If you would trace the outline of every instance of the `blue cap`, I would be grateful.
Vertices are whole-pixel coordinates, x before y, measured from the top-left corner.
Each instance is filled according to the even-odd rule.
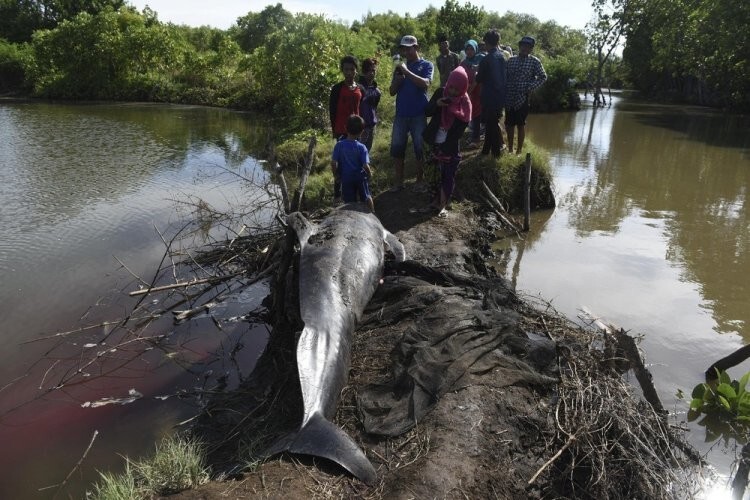
[[[531,46],[532,47],[534,47],[535,43],[535,39],[533,37],[529,36],[523,36],[521,40],[517,43],[522,44],[527,44]]]

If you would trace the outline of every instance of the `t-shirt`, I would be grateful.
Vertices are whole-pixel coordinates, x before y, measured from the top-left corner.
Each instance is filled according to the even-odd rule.
[[[363,167],[369,163],[369,155],[365,145],[356,140],[348,139],[343,139],[335,144],[332,155],[332,160],[337,162],[339,175],[342,183],[361,180],[367,176]]]
[[[418,88],[410,79],[404,79],[399,88],[396,98],[396,116],[403,117],[410,117],[423,116],[425,108],[428,102],[427,89]],[[423,78],[428,79],[431,83],[433,76],[433,63],[423,59],[419,59],[413,62],[407,62],[407,68],[413,73]]]
[[[361,86],[357,85],[352,89],[346,85],[342,85],[339,91],[334,122],[334,132],[337,134],[346,134],[346,127],[349,116],[353,114],[359,115],[360,111],[360,101],[362,100],[363,94]]]

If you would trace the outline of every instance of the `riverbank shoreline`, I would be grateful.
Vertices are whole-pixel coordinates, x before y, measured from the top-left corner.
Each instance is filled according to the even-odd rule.
[[[355,334],[349,384],[343,391],[336,422],[355,438],[379,473],[376,486],[367,486],[322,459],[299,457],[275,457],[242,472],[230,474],[231,481],[214,481],[176,496],[185,499],[257,496],[295,498],[350,496],[373,498],[459,496],[482,498],[539,498],[588,495],[612,498],[665,497],[670,488],[687,491],[693,459],[683,452],[690,448],[670,429],[664,417],[638,398],[622,378],[622,370],[610,362],[616,347],[600,332],[584,330],[550,310],[544,311],[521,298],[486,264],[499,222],[475,202],[456,203],[445,219],[417,211],[425,200],[408,189],[399,193],[384,193],[376,198],[376,213],[384,225],[404,243],[412,266],[389,265],[381,287],[371,301]],[[431,395],[429,407],[405,433],[389,437],[365,432],[361,419],[363,396],[376,387],[391,387],[381,394],[393,394],[398,359],[427,355],[426,346],[439,346],[444,339],[464,335],[490,347],[469,364],[464,356],[478,345],[469,343],[444,363],[460,371],[447,370],[444,376],[452,381]],[[209,416],[198,427],[217,425],[209,434],[225,437],[228,426],[236,432],[248,415],[244,409],[225,405],[238,397],[229,395],[210,405]],[[404,355],[406,346],[415,346],[415,334],[420,348]],[[217,441],[202,434],[209,447],[216,449]],[[257,397],[245,386],[243,399]],[[399,371],[410,374],[417,366]]]

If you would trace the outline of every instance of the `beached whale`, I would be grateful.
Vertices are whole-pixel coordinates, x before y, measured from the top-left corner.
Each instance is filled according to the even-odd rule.
[[[304,408],[303,420],[298,431],[283,438],[273,448],[275,453],[283,451],[323,457],[336,462],[364,482],[372,484],[377,478],[375,469],[358,446],[345,432],[330,421],[334,417],[340,393],[347,381],[350,364],[351,338],[356,325],[379,283],[383,271],[385,242],[399,261],[405,260],[404,248],[397,238],[387,231],[373,214],[363,213],[352,207],[346,206],[334,211],[319,224],[310,223],[301,213],[291,213],[286,220],[297,234],[300,244],[299,285],[300,311],[304,327],[298,342],[296,354]]]

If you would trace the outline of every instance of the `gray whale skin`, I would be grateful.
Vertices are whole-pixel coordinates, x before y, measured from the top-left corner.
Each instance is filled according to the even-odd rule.
[[[300,311],[304,326],[298,342],[296,354],[304,408],[303,420],[298,431],[283,437],[273,446],[272,453],[287,452],[323,457],[336,462],[365,483],[372,484],[377,480],[377,473],[358,445],[341,429],[330,421],[334,416],[341,391],[346,383],[350,366],[351,338],[357,322],[380,282],[384,263],[384,241],[399,261],[405,260],[404,248],[397,238],[386,230],[374,214],[364,213],[351,206],[344,206],[334,211],[319,224],[313,224],[298,212],[287,215],[287,222],[296,232],[300,245],[299,285]]]

